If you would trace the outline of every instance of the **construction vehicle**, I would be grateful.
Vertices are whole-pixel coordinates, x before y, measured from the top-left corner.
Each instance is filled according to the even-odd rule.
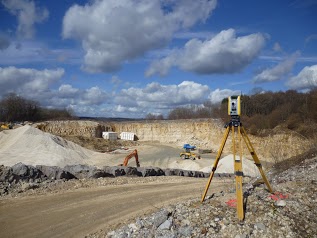
[[[135,157],[136,162],[136,166],[139,167],[140,167],[140,164],[138,158],[138,153],[136,149],[128,155],[126,157],[124,160],[123,164],[119,164],[119,166],[127,166],[129,161],[132,157]]]
[[[10,123],[4,123],[6,124],[2,124],[0,127],[0,128],[4,130],[11,129],[13,128],[13,125]]]
[[[195,160],[197,156],[198,159],[200,159],[200,155],[197,155],[193,152],[196,148],[196,146],[192,146],[189,144],[184,144],[183,146],[184,152],[181,152],[180,155],[181,159],[188,159]]]

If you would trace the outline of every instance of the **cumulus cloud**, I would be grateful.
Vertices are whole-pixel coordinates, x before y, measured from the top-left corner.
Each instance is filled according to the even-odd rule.
[[[154,61],[146,72],[146,76],[150,76],[158,73],[162,76],[167,74],[172,66],[176,66],[183,70],[193,72],[200,74],[227,73],[232,73],[240,71],[249,64],[257,57],[265,42],[265,38],[261,33],[252,34],[245,36],[237,37],[234,29],[230,29],[222,31],[210,39],[203,41],[196,39],[192,39],[186,43],[183,49],[177,49],[173,51],[166,57],[158,61]]]
[[[299,53],[299,52],[294,53],[292,56],[276,65],[275,67],[266,69],[264,70],[253,78],[253,82],[256,83],[269,82],[276,81],[281,79],[288,74],[292,70],[294,65],[295,65],[296,61],[300,54]]]
[[[0,80],[1,96],[7,93],[14,92],[23,95],[27,96],[40,93],[49,90],[49,86],[58,81],[64,74],[64,70],[60,68],[53,70],[46,69],[44,70],[40,70],[24,68],[8,67],[4,68],[0,67]]]
[[[124,89],[115,97],[115,102],[122,107],[129,108],[137,107],[146,108],[158,108],[165,109],[172,108],[176,106],[182,106],[192,104],[202,103],[206,98],[210,90],[208,86],[197,83],[190,81],[184,81],[177,85],[162,85],[158,83],[154,82],[148,84],[143,88],[134,88]]]
[[[224,98],[228,98],[230,96],[236,95],[240,95],[241,93],[241,91],[237,90],[224,89],[222,90],[218,88],[219,89],[217,89],[213,91],[209,94],[208,99],[210,99],[211,103],[214,104],[220,103]]]
[[[76,108],[76,110],[81,110],[80,107],[90,107],[95,106],[93,107],[99,106],[108,102],[111,95],[103,90],[96,86],[89,88],[85,89],[81,89],[75,88],[69,84],[63,84],[56,90],[51,90],[51,96],[45,100],[46,104],[52,106],[66,108],[72,108],[72,109]]]
[[[289,88],[294,89],[300,90],[316,88],[317,86],[317,65],[313,65],[311,66],[307,66],[302,69],[297,76],[291,77],[287,83],[286,84]]]
[[[20,68],[12,67],[0,68],[0,98],[9,93],[13,92],[23,97],[37,101],[44,107],[55,108],[64,108],[71,109],[79,116],[95,116],[118,117],[129,117],[140,118],[144,117],[149,113],[166,115],[172,109],[176,107],[186,106],[194,104],[202,105],[208,98],[214,104],[219,102],[226,97],[235,94],[239,94],[238,91],[216,89],[213,93],[208,86],[191,81],[184,81],[178,84],[162,84],[155,82],[150,83],[142,87],[132,87],[115,92],[106,91],[100,87],[95,86],[84,89],[76,87],[70,84],[61,83],[65,73],[63,69],[60,68],[52,70],[47,69],[39,70],[27,68]]]
[[[172,38],[174,33],[178,31],[192,26],[198,22],[202,22],[206,20],[216,6],[216,0],[203,0],[199,1],[183,0],[172,0],[166,1],[154,0],[150,1],[146,0],[100,0],[98,1],[92,1],[84,6],[77,5],[73,5],[66,13],[63,20],[63,37],[78,39],[82,44],[85,54],[83,67],[86,71],[93,72],[111,72],[120,68],[123,63],[141,56],[145,53],[151,50],[160,48],[166,45]]]
[[[18,17],[18,23],[17,32],[18,36],[26,38],[32,38],[34,34],[35,31],[34,26],[35,23],[40,23],[44,21],[44,20],[48,18],[49,14],[48,10],[46,8],[42,8],[36,7],[35,3],[34,1],[22,0],[2,0],[2,3],[10,13]]]

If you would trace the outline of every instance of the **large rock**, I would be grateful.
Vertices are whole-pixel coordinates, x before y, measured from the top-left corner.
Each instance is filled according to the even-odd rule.
[[[67,171],[56,166],[49,166],[41,165],[37,165],[36,168],[40,170],[46,176],[50,179],[64,179],[68,180],[70,179],[74,179],[76,178],[74,175]]]
[[[175,169],[175,175],[180,176],[184,176],[184,170],[180,169]]]
[[[30,165],[26,165],[22,163],[17,163],[19,164],[16,164],[11,167],[13,176],[15,177],[16,181],[22,180],[27,181],[31,179],[36,179],[40,178],[44,176],[42,172],[38,169],[37,168]]]
[[[106,172],[105,170],[99,169],[93,169],[91,170],[90,170],[87,176],[89,178],[94,178],[109,177],[115,177],[110,173]]]
[[[103,169],[105,172],[110,174],[114,176],[115,177],[122,176],[126,175],[125,168],[124,166],[114,166],[110,167],[108,166],[104,166]]]
[[[15,179],[13,174],[12,172],[12,168],[10,167],[5,166],[1,165],[0,168],[0,182],[10,182],[10,183]]]
[[[164,170],[165,176],[176,176],[175,170],[173,169],[166,169]]]
[[[125,172],[126,176],[142,176],[142,173],[139,172],[137,168],[138,167],[124,167]]]
[[[94,166],[86,165],[68,165],[64,167],[64,171],[65,170],[69,172],[75,176],[76,178],[81,179],[91,177],[93,177],[97,176],[98,172],[96,170],[98,169]],[[95,171],[97,172],[92,172]]]
[[[203,172],[199,171],[193,171],[193,177],[201,177],[201,178],[205,177],[205,174]]]
[[[193,172],[188,170],[184,170],[183,172],[185,177],[193,177]]]
[[[143,177],[154,176],[164,176],[165,174],[163,170],[157,167],[138,167],[137,170],[141,173]]]

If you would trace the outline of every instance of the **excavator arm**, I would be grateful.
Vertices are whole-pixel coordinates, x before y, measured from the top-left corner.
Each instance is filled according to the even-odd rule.
[[[135,157],[137,167],[140,167],[140,165],[138,157],[138,153],[136,149],[128,155],[126,157],[124,160],[123,164],[120,164],[120,166],[127,166],[129,161],[132,157]]]

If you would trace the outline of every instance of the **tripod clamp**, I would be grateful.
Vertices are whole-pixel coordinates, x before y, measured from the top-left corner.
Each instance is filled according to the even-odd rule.
[[[231,119],[229,123],[225,124],[224,128],[228,128],[226,127],[231,126],[237,127],[242,126],[242,123],[240,121],[240,116],[234,115],[235,116],[231,116]]]

